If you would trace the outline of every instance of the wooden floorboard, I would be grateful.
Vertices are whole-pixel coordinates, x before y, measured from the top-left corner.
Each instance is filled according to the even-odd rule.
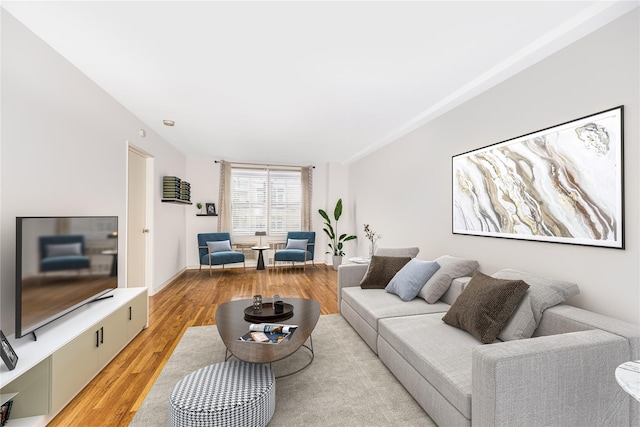
[[[127,426],[130,422],[188,326],[215,325],[215,312],[219,304],[231,300],[251,298],[255,294],[261,294],[266,300],[276,293],[285,298],[310,298],[319,301],[322,314],[338,313],[337,300],[337,273],[329,266],[321,264],[303,271],[302,267],[287,267],[258,271],[248,267],[246,271],[235,268],[217,269],[209,276],[208,271],[188,270],[157,294],[149,298],[149,327],[141,332],[68,406],[50,422],[49,426]]]

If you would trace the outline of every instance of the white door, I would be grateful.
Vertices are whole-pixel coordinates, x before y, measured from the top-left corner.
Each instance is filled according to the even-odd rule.
[[[147,158],[140,153],[130,147],[128,155],[128,190],[127,235],[127,287],[145,287],[147,283],[147,236],[149,231],[147,225],[147,169]]]

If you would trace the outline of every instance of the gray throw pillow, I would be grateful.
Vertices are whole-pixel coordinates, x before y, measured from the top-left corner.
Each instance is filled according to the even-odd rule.
[[[386,291],[398,295],[404,301],[410,301],[414,299],[427,281],[440,267],[436,262],[419,260],[419,259],[412,259],[394,276],[386,287]]]
[[[411,258],[407,257],[387,257],[374,255],[371,259],[368,269],[360,284],[362,289],[384,289],[394,276],[409,262]]]
[[[306,250],[307,248],[308,239],[288,239],[286,248],[284,249],[289,249]]]
[[[209,252],[212,253],[222,252],[227,251],[231,251],[230,241],[228,240],[225,240],[221,241],[212,241],[206,242],[206,243],[209,248]]]
[[[523,280],[509,280],[497,279],[477,271],[463,291],[442,319],[445,323],[466,331],[485,344],[493,343],[529,287]]]
[[[49,244],[45,246],[46,257],[72,256],[77,255],[81,255],[81,243],[77,243],[57,244]]]
[[[493,277],[511,280],[524,280],[530,287],[526,294],[498,337],[504,341],[523,339],[532,337],[535,330],[540,323],[544,310],[561,303],[580,292],[577,284],[547,278],[511,269],[503,269],[494,274]]]
[[[440,269],[431,277],[419,293],[419,296],[429,303],[432,304],[438,301],[446,292],[454,279],[467,276],[472,276],[479,268],[478,262],[474,260],[459,258],[448,255],[445,255],[433,260],[440,265]]]

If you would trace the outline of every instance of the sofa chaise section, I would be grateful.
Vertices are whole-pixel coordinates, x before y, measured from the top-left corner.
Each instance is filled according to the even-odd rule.
[[[616,383],[613,373],[618,365],[634,357],[630,342],[636,339],[624,337],[629,324],[620,321],[617,329],[621,335],[599,329],[582,329],[589,326],[586,322],[592,313],[566,305],[549,308],[548,313],[562,312],[564,321],[555,320],[557,329],[565,332],[535,338],[484,345],[466,332],[443,323],[441,314],[381,319],[377,346],[379,357],[438,425],[470,426],[518,425],[529,426],[547,425],[620,426],[637,425],[637,414],[633,414],[634,402]],[[568,332],[576,318],[581,318],[580,331]]]
[[[437,424],[444,426],[453,425],[468,425],[471,417],[472,369],[472,350],[479,345],[478,341],[466,332],[447,325],[442,322],[443,313],[397,318],[381,319],[378,340],[378,355],[382,361],[401,382]]]

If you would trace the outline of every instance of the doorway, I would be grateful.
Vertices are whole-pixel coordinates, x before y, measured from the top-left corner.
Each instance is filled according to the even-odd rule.
[[[127,184],[128,188],[127,205],[127,234],[126,267],[126,287],[148,287],[149,279],[150,216],[150,182],[149,176],[152,169],[152,157],[145,152],[133,146],[129,146],[128,155],[128,177]]]

